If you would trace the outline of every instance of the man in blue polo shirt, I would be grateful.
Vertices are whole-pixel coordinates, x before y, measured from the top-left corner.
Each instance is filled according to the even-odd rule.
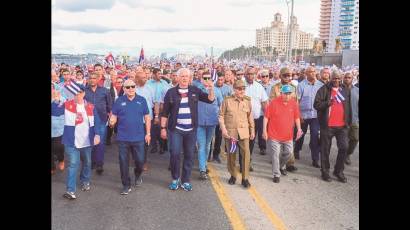
[[[121,177],[123,188],[120,195],[127,195],[131,190],[131,186],[129,174],[129,168],[128,149],[130,149],[135,163],[135,185],[138,186],[142,184],[142,175],[144,160],[144,139],[147,144],[149,144],[151,139],[150,135],[151,125],[151,118],[149,112],[147,103],[145,98],[136,94],[135,90],[136,84],[131,80],[129,79],[125,81],[123,89],[124,89],[125,95],[118,97],[113,106],[112,111],[112,115],[110,119],[110,125],[112,128],[119,119],[118,128],[117,140],[119,148],[119,156]],[[144,120],[146,125],[144,130]]]

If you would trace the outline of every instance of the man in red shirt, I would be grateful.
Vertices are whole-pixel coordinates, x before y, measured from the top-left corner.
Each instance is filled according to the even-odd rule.
[[[329,183],[331,180],[329,173],[330,167],[329,158],[331,147],[332,139],[335,135],[337,143],[338,151],[336,164],[333,173],[341,183],[346,183],[347,181],[343,173],[344,167],[344,163],[347,151],[347,145],[348,147],[347,138],[348,126],[351,122],[351,117],[350,94],[347,89],[341,83],[341,74],[337,71],[333,71],[331,75],[331,81],[320,88],[315,96],[314,107],[317,111],[320,125],[321,157],[321,178]]]
[[[291,96],[293,89],[290,85],[283,85],[281,88],[281,95],[272,100],[266,109],[263,124],[263,137],[265,140],[269,139],[268,143],[272,151],[272,161],[273,183],[279,183],[281,174],[286,176],[286,169],[284,168],[286,163],[290,158],[293,151],[293,134],[295,122],[297,129],[297,139],[301,138],[302,132],[300,122],[300,116],[299,107],[297,101],[293,98]],[[283,150],[279,160],[279,152],[283,146]]]

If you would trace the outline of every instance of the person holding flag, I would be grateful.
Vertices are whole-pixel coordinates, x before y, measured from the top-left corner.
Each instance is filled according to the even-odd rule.
[[[321,178],[329,183],[331,179],[329,175],[330,165],[329,158],[332,140],[334,136],[336,137],[338,152],[336,163],[333,173],[341,183],[346,183],[347,180],[343,173],[345,160],[348,146],[348,125],[351,124],[351,101],[348,89],[341,84],[341,75],[339,71],[336,70],[331,73],[331,81],[320,88],[317,92],[314,102],[314,107],[317,111],[317,114],[320,126],[320,133],[321,149],[320,153],[321,163]]]
[[[227,164],[228,170],[231,176],[228,182],[231,185],[235,184],[238,171],[235,165],[236,159],[235,153],[238,145],[243,156],[242,159],[243,172],[242,170],[242,184],[245,188],[249,188],[251,185],[248,180],[249,175],[250,155],[249,140],[253,140],[255,136],[255,126],[252,111],[251,99],[249,96],[245,96],[245,83],[241,80],[236,80],[233,86],[234,88],[234,95],[225,97],[221,106],[218,118],[219,120],[219,124],[222,134],[225,139],[225,143],[228,150],[228,159]]]

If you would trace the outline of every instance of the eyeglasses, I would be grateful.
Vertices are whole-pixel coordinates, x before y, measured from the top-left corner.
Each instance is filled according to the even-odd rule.
[[[246,89],[245,88],[245,87],[238,87],[234,89],[241,91]]]
[[[130,85],[132,86],[124,86],[126,89],[135,88],[135,85]]]
[[[203,77],[203,80],[210,80],[210,77]]]
[[[264,78],[269,77],[269,75],[263,75],[260,77]]]

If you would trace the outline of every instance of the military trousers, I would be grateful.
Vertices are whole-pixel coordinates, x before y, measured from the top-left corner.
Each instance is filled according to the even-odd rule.
[[[242,174],[242,180],[248,179],[249,177],[250,154],[249,143],[249,138],[243,139],[238,141],[236,150],[234,153],[230,153],[231,145],[231,140],[226,138],[225,139],[225,143],[227,151],[227,165],[229,173],[234,177],[237,178],[238,170],[238,169],[235,164],[236,164],[236,152],[238,152],[239,148],[242,155],[242,161],[241,163],[243,167]]]

